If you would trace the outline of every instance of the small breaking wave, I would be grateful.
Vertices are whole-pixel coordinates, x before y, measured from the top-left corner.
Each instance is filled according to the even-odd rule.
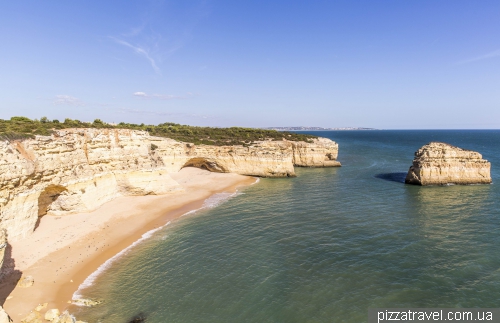
[[[71,299],[80,299],[84,297],[79,293],[84,289],[90,287],[94,283],[98,276],[111,266],[113,262],[117,260],[124,255],[125,255],[133,248],[142,242],[151,237],[154,233],[167,226],[172,222],[169,221],[164,225],[157,228],[151,230],[145,233],[136,241],[129,246],[110,258],[96,269],[92,274],[88,276],[73,295]]]
[[[241,195],[244,193],[236,192],[234,193],[217,193],[211,196],[204,201],[202,208],[213,208],[223,203],[231,198],[235,196]]]
[[[83,298],[81,291],[93,285],[98,276],[107,270],[116,260],[125,255],[136,246],[146,240],[152,237],[154,233],[169,225],[171,220],[164,225],[146,232],[136,241],[109,259],[101,265],[90,275],[83,282],[74,293],[72,297],[73,300]],[[205,200],[201,208],[189,211],[183,214],[182,216],[193,214],[203,209],[208,209],[213,208],[225,202],[231,198],[237,196],[244,194],[237,191],[233,193],[216,193]],[[259,179],[255,182],[257,183]]]

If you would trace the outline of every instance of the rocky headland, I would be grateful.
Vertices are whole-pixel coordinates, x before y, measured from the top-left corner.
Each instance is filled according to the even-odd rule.
[[[0,144],[0,254],[4,253],[7,245],[9,256],[9,264],[3,266],[3,274],[16,269],[15,299],[32,293],[28,291],[36,287],[38,292],[47,288],[54,278],[57,286],[71,280],[76,271],[70,269],[69,261],[57,265],[59,272],[53,268],[35,270],[28,265],[38,260],[36,269],[44,264],[51,264],[54,259],[66,259],[74,254],[71,247],[85,249],[75,263],[92,258],[98,267],[100,249],[111,254],[122,248],[120,244],[113,245],[106,241],[101,245],[93,238],[103,234],[108,238],[126,236],[130,239],[137,239],[143,229],[151,229],[156,212],[166,212],[172,202],[155,200],[158,211],[148,210],[148,216],[135,217],[145,206],[135,203],[126,207],[107,204],[106,211],[111,208],[116,215],[86,217],[86,223],[81,223],[85,236],[80,236],[66,227],[53,244],[50,259],[39,255],[26,263],[21,259],[11,259],[10,242],[18,246],[32,236],[36,236],[36,241],[30,241],[28,245],[35,245],[46,239],[44,234],[32,235],[37,227],[46,228],[48,223],[64,226],[60,216],[72,215],[67,223],[77,223],[74,217],[101,209],[102,204],[129,196],[143,197],[161,195],[173,196],[178,205],[189,202],[194,206],[201,204],[196,199],[243,181],[235,177],[225,177],[227,183],[215,184],[215,178],[198,174],[198,178],[204,178],[197,185],[190,177],[191,171],[180,175],[185,167],[196,167],[215,173],[233,173],[226,176],[295,177],[294,166],[311,167],[324,167],[341,166],[337,159],[338,145],[329,139],[317,138],[309,142],[285,140],[265,140],[243,145],[219,146],[188,143],[162,137],[151,136],[146,131],[123,129],[72,128],[53,131],[53,135],[19,139],[3,139]],[[118,216],[123,208],[127,208],[128,218],[121,217],[117,230],[111,228],[110,221]],[[96,248],[88,251],[78,241],[92,241]],[[14,262],[29,269],[22,276]],[[89,268],[78,270],[78,274],[88,275]],[[136,232],[130,225],[134,222],[142,228]],[[41,223],[43,216],[50,216],[51,221]],[[27,310],[15,305],[15,313]],[[102,229],[111,233],[91,232]],[[201,185],[215,188],[197,189]],[[180,216],[179,210],[170,217]],[[12,306],[15,301],[11,299],[7,305]],[[31,315],[39,318],[36,310]],[[31,254],[30,250],[24,250],[24,254]]]
[[[477,152],[456,147],[446,143],[438,142],[432,142],[425,145],[415,152],[415,156],[404,183],[418,185],[440,185],[459,184],[463,185],[472,184],[488,184],[492,182],[490,174],[490,162],[483,159],[481,154]]]
[[[37,136],[33,139],[6,141],[0,142],[0,229],[5,229],[9,240],[21,238],[33,231],[40,217],[46,215],[61,215],[90,211],[118,196],[135,195],[160,195],[180,189],[179,184],[168,175],[185,167],[192,166],[216,172],[266,177],[286,177],[295,176],[294,165],[314,167],[341,166],[337,160],[338,145],[329,139],[317,138],[311,143],[291,141],[263,141],[247,146],[222,146],[196,145],[159,137],[154,137],[143,131],[119,129],[65,129],[54,131],[53,136]]]

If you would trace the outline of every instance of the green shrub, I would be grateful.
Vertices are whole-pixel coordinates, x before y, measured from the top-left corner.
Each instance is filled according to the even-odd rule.
[[[12,116],[10,120],[12,121],[27,122],[31,122],[32,120],[26,117],[20,116],[14,116],[13,118]]]
[[[316,138],[316,136],[310,135],[259,129],[234,127],[228,128],[198,127],[194,126],[182,125],[168,122],[157,125],[134,124],[121,122],[117,125],[110,125],[99,119],[95,119],[92,123],[83,122],[66,118],[62,124],[57,120],[50,121],[45,117],[41,117],[40,122],[21,116],[17,116],[7,120],[0,119],[0,136],[12,136],[16,137],[23,136],[29,138],[35,134],[40,135],[50,135],[54,129],[77,128],[102,128],[119,129],[146,130],[153,136],[166,137],[185,142],[190,142],[196,144],[201,144],[222,146],[227,145],[241,145],[248,146],[258,141],[271,140],[278,140],[303,141],[310,142],[312,138]],[[154,151],[157,147],[152,143],[151,148]]]

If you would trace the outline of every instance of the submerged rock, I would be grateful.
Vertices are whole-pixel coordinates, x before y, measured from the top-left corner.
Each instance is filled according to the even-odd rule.
[[[127,321],[127,323],[141,323],[146,322],[146,315],[143,313],[139,313],[132,318]]]
[[[72,304],[81,306],[85,306],[90,307],[98,305],[104,302],[102,301],[104,300],[92,299],[75,299],[71,301]]]
[[[437,142],[432,142],[415,151],[415,157],[406,177],[405,182],[407,184],[421,185],[476,184],[488,184],[492,182],[490,174],[490,163],[486,160],[482,159],[482,155],[474,151],[462,149],[445,143]]]

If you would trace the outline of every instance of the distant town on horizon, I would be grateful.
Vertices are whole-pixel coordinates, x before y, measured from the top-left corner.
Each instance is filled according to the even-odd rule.
[[[272,127],[262,128],[266,130],[287,131],[322,131],[341,130],[377,130],[376,128],[356,127],[344,127],[334,128],[316,127],[312,127],[297,126],[293,127]]]

